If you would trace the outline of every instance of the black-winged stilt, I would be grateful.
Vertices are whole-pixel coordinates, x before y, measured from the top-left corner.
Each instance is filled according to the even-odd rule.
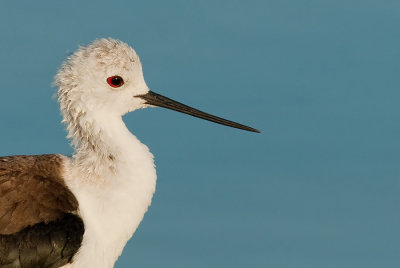
[[[0,157],[0,267],[21,268],[35,267],[52,268],[61,267],[88,268],[113,267],[129,238],[133,235],[149,206],[156,187],[156,172],[152,155],[146,145],[142,144],[127,128],[122,119],[122,115],[133,110],[154,106],[167,108],[221,124],[254,132],[258,130],[202,112],[150,91],[145,83],[139,58],[133,49],[123,42],[111,39],[101,39],[79,49],[65,61],[55,78],[62,115],[75,150],[71,159],[60,154]]]

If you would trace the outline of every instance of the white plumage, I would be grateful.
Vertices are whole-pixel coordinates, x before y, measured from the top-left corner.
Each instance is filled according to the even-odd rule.
[[[134,50],[124,43],[110,39],[102,39],[94,42],[88,46],[81,48],[64,63],[56,77],[56,84],[59,88],[59,101],[68,132],[68,137],[72,138],[75,153],[71,159],[65,159],[65,181],[78,200],[80,213],[85,225],[85,231],[81,248],[75,256],[72,264],[65,267],[88,268],[112,267],[122,252],[123,248],[138,226],[151,202],[156,187],[156,173],[152,155],[147,147],[129,132],[122,119],[122,115],[133,110],[146,107],[144,100],[134,97],[148,92],[149,90],[144,80],[140,61]],[[121,88],[113,89],[105,82],[107,78],[117,74],[125,79]]]

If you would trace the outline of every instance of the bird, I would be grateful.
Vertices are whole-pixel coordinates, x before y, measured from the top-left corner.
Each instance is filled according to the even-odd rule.
[[[70,157],[59,154],[2,156],[0,160],[0,268],[58,268],[112,268],[121,254],[126,243],[133,235],[148,209],[155,191],[157,177],[153,156],[147,146],[143,144],[130,132],[122,119],[122,115],[135,110],[150,107],[162,107],[228,126],[252,132],[260,132],[259,130],[206,113],[168,98],[150,90],[144,79],[141,61],[133,48],[122,41],[110,38],[102,38],[80,47],[63,62],[54,79],[54,84],[58,89],[58,100],[63,120],[74,152]]]

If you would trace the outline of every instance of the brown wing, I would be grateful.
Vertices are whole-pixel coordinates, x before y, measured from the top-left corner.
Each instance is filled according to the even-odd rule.
[[[54,221],[63,217],[65,213],[73,213],[77,211],[78,207],[78,203],[75,197],[65,184],[61,174],[63,167],[63,161],[60,155],[37,155],[33,156],[22,156],[0,157],[0,234],[10,234],[15,233],[25,228],[42,222],[47,223]]]
[[[40,155],[36,156],[22,156],[0,157],[0,268],[26,268],[30,267],[57,268],[71,262],[74,255],[80,248],[84,232],[84,225],[82,219],[77,215],[78,203],[75,197],[65,184],[62,178],[63,161],[60,155]]]

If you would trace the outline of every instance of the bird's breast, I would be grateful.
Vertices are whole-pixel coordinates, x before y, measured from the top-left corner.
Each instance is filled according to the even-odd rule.
[[[69,186],[79,202],[79,212],[84,222],[85,230],[81,249],[74,259],[75,267],[113,267],[113,264],[120,255],[125,245],[135,231],[142,220],[150,204],[155,191],[156,181],[156,173],[152,157],[142,158],[132,155],[132,157],[125,157],[124,160],[117,163],[117,172],[105,174],[100,184],[96,183],[95,180],[75,179],[68,180]],[[94,264],[93,260],[98,260],[98,264]],[[79,174],[79,172],[73,172],[72,173]],[[118,161],[117,157],[114,161]]]

